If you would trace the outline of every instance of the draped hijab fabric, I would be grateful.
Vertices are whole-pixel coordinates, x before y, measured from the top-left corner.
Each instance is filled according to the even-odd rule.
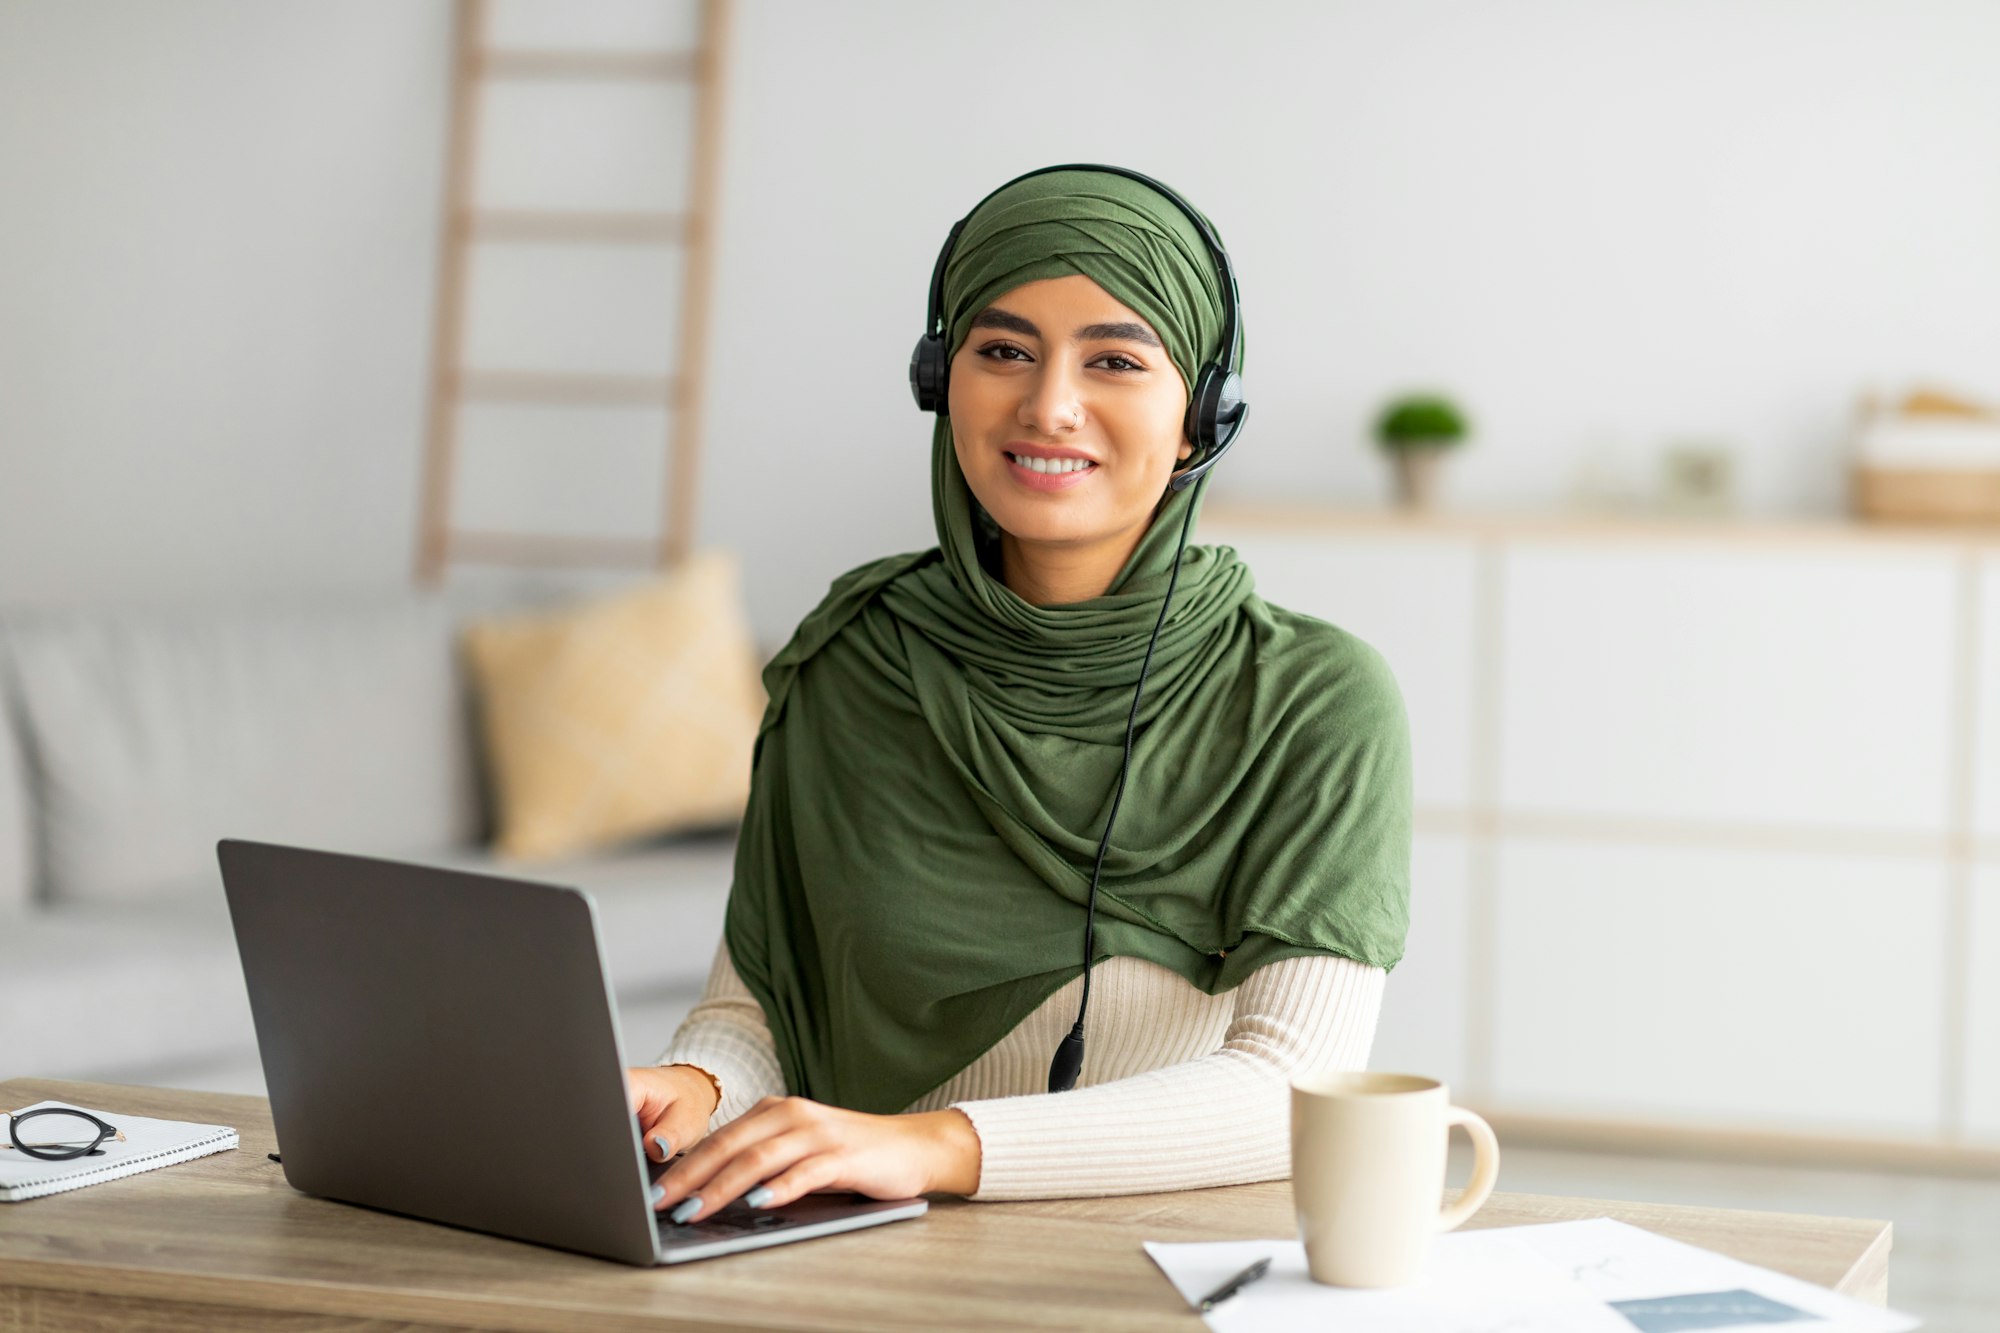
[[[1203,487],[1170,493],[1105,595],[1082,603],[1036,607],[996,578],[991,524],[958,467],[948,418],[938,417],[931,442],[936,547],[871,562],[841,576],[763,673],[769,701],[760,729],[724,932],[735,966],[764,1010],[790,1091],[861,1111],[900,1112],[971,1063],[1081,970],[1084,903],[1124,749],[1125,722],[1185,516]],[[1232,548],[1189,545],[1146,678],[1125,791],[1099,883],[1095,958],[1132,955],[1163,965],[1210,994],[1229,990],[1268,961],[1333,953],[1387,968],[1399,961],[1407,926],[1411,795],[1407,724],[1399,691],[1379,653],[1336,626],[1264,603]],[[945,316],[954,355],[978,312],[1010,289],[1039,278],[1084,274],[1149,321],[1185,382],[1220,349],[1220,282],[1201,236],[1173,204],[1142,183],[1107,173],[1069,170],[1028,178],[986,200],[961,234],[945,273]]]

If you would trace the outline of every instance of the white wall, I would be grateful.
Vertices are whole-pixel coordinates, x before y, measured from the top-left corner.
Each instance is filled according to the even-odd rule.
[[[2000,7],[1981,0],[1878,6],[1747,0],[1741,3],[1279,4],[1094,6],[1027,0],[1004,7],[739,1],[728,127],[702,538],[743,549],[759,634],[779,640],[842,568],[930,541],[926,433],[903,380],[932,259],[948,223],[1005,176],[1055,160],[1114,160],[1164,177],[1204,206],[1231,245],[1245,290],[1254,422],[1213,492],[1374,501],[1386,485],[1361,429],[1385,392],[1435,382],[1461,395],[1479,427],[1448,488],[1459,503],[1560,504],[1589,457],[1647,486],[1658,447],[1682,435],[1718,435],[1741,448],[1744,495],[1756,509],[1830,511],[1842,505],[1841,436],[1859,388],[1920,375],[2000,399],[2000,78]],[[412,548],[442,146],[447,12],[440,0],[318,6],[184,0],[175,7],[12,0],[0,12],[0,606],[198,591],[401,580]]]
[[[447,9],[436,4],[111,3],[105,0],[0,1],[0,606],[406,580],[410,568],[444,123]]]

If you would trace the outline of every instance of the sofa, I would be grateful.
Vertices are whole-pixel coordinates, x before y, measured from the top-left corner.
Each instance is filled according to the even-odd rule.
[[[214,848],[220,838],[271,841],[462,868],[581,887],[595,899],[610,978],[621,1006],[698,992],[718,938],[733,863],[733,826],[682,831],[541,865],[504,863],[488,849],[494,823],[480,741],[479,706],[458,635],[471,617],[552,604],[562,589],[519,584],[471,591],[362,591],[161,606],[0,613],[0,1078],[31,1075],[147,1082],[149,1071],[254,1060],[255,1039]]]

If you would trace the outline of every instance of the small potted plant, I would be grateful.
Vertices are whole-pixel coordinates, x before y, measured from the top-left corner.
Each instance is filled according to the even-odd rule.
[[[1464,416],[1451,401],[1439,395],[1407,395],[1389,401],[1375,424],[1376,441],[1395,459],[1397,500],[1403,507],[1424,510],[1435,507],[1439,461],[1445,450],[1462,442],[1468,429]]]

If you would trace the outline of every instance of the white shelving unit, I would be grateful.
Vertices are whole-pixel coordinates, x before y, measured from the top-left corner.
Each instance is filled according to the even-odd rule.
[[[1618,521],[1470,515],[1432,517],[1216,505],[1205,515],[1200,539],[1237,546],[1268,600],[1341,624],[1379,648],[1396,671],[1411,717],[1418,823],[1410,952],[1392,976],[1373,1064],[1438,1074],[1463,1098],[1504,1121],[1638,1141],[1662,1128],[1718,1140],[1799,1141],[1823,1153],[2000,1166],[2000,531],[1884,529],[1844,523]]]

